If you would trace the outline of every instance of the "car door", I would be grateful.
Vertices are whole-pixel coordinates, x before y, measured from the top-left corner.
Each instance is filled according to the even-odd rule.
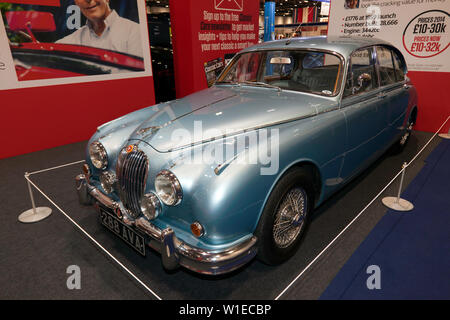
[[[387,123],[387,128],[388,132],[386,144],[388,145],[396,140],[402,132],[403,121],[405,117],[409,98],[409,91],[405,85],[404,63],[400,58],[398,54],[389,47],[381,46],[377,46],[376,50],[377,56],[377,62],[380,80],[380,103],[385,110],[385,114]]]
[[[373,157],[377,155],[377,151],[383,148],[386,139],[385,135],[386,121],[385,112],[380,104],[378,76],[376,66],[376,59],[373,46],[356,50],[351,56],[348,68],[346,83],[341,105],[341,111],[345,116],[347,123],[347,131],[348,135],[347,139],[346,152],[343,165],[340,176],[345,180],[349,179],[359,172],[363,168],[370,163]],[[361,77],[370,78],[362,87],[358,81]]]

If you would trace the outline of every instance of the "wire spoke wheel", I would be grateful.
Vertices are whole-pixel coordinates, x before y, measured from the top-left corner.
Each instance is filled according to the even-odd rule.
[[[307,195],[303,188],[295,187],[286,193],[281,202],[276,212],[273,227],[273,239],[276,246],[280,248],[288,248],[297,238],[304,225],[307,209],[306,205],[307,201]]]
[[[415,124],[411,123],[410,123],[406,131],[400,140],[400,145],[403,146],[405,145],[408,140],[409,137],[411,133],[413,125]]]

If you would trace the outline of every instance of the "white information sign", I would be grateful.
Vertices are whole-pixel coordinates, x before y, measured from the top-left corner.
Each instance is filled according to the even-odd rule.
[[[331,5],[328,35],[339,36],[348,36],[375,37],[389,42],[402,51],[407,61],[409,70],[414,71],[443,72],[450,72],[450,51],[449,47],[450,33],[449,25],[450,0],[332,0]]]

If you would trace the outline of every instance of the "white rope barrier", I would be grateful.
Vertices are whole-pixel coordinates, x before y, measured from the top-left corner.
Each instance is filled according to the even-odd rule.
[[[415,161],[418,157],[438,134],[450,118],[450,115],[433,136],[429,140],[425,145],[413,158],[408,164],[404,164],[402,168],[386,186],[368,203],[358,214],[338,235],[317,255],[291,282],[274,300],[279,300],[283,294],[285,294],[290,287],[319,259],[336,241],[340,237],[367,209],[371,205],[404,171],[409,165]]]
[[[150,293],[154,296],[159,300],[163,300],[153,291],[142,281],[135,275],[124,265],[107,250],[97,241],[78,224],[66,213],[53,201],[34,183],[31,180],[28,175],[25,175],[25,179],[39,192],[52,204],[76,227],[87,237],[105,253],[114,261],[121,267],[133,278],[140,284]],[[58,167],[63,167],[62,165]],[[43,170],[39,172],[43,172]]]
[[[54,167],[41,170],[36,171],[29,173],[28,174],[28,175],[32,175],[49,171],[65,167],[85,162],[85,160],[81,160],[79,161],[78,161]]]

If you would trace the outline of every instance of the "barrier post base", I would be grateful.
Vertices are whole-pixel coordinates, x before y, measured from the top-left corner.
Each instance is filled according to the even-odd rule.
[[[404,212],[413,210],[414,206],[412,203],[404,199],[395,197],[386,197],[382,199],[383,204],[387,207],[393,210],[398,211],[402,211]]]
[[[38,207],[34,209],[33,208],[26,211],[19,215],[18,220],[23,223],[31,223],[38,222],[45,219],[46,218],[51,215],[52,212],[51,208],[47,207]]]

